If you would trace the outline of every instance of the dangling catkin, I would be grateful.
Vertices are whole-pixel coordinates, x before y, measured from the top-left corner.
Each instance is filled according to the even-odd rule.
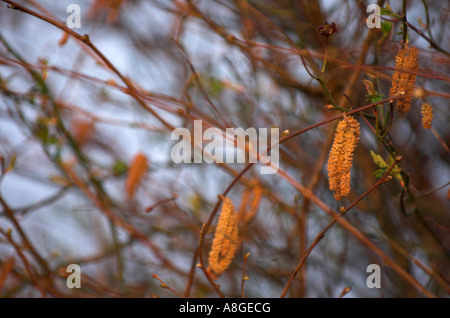
[[[250,212],[247,217],[247,219],[251,219],[252,218],[257,214],[260,204],[263,191],[262,187],[258,186],[253,189],[253,199],[250,206]]]
[[[395,58],[395,71],[392,78],[392,86],[390,92],[390,96],[407,95],[413,94],[416,80],[416,73],[418,69],[418,50],[414,47],[408,47],[406,44],[397,54]],[[411,105],[412,97],[408,97],[403,99],[398,100],[397,104],[396,111],[401,112],[408,112]]]
[[[230,199],[225,197],[223,200],[222,208],[218,222],[209,257],[209,262],[208,271],[214,279],[218,279],[221,274],[229,267],[233,259],[239,243],[238,230],[238,220],[233,203]]]
[[[328,163],[328,169],[329,187],[331,191],[334,191],[334,197],[336,200],[340,200],[349,194],[351,187],[351,169],[353,158],[353,154],[358,142],[360,133],[359,128],[359,124],[355,118],[348,116],[341,120],[338,124],[334,138],[333,144],[330,153]]]
[[[432,125],[433,113],[433,109],[431,105],[427,103],[423,103],[421,111],[422,115],[422,124],[424,129],[431,129]]]
[[[240,206],[238,211],[238,221],[244,223],[251,221],[256,215],[259,209],[261,199],[263,191],[261,186],[255,186],[251,188],[251,190],[247,189],[243,192]]]
[[[128,199],[132,199],[134,196],[136,190],[142,180],[147,172],[148,168],[147,159],[145,155],[141,153],[135,155],[130,164],[126,179],[125,188],[126,194]]]

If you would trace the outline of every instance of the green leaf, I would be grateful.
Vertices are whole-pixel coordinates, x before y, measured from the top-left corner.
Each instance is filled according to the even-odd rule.
[[[375,103],[379,102],[385,98],[386,97],[382,94],[379,94],[375,95],[366,95],[368,99],[370,102],[371,103]]]
[[[380,9],[380,15],[382,16],[384,15],[394,17],[400,19],[402,17],[392,11],[391,6],[390,8],[389,4],[386,4],[386,7]]]
[[[215,78],[210,78],[209,83],[209,85],[210,95],[214,97],[218,96],[223,90],[224,87],[223,82]]]
[[[395,14],[389,9],[391,8],[387,9],[389,8],[381,8],[380,11],[380,15],[394,16],[393,15]]]
[[[384,33],[390,33],[391,29],[392,29],[392,25],[390,21],[381,21],[381,28]]]
[[[372,103],[375,103],[380,101],[384,99],[384,95],[382,94],[378,94],[377,90],[375,88],[374,83],[369,80],[363,80],[364,85],[368,93],[368,95],[366,95],[367,99]]]
[[[388,166],[388,164],[384,161],[380,155],[376,154],[371,150],[370,151],[371,155],[375,163],[376,164],[381,168],[387,168]]]
[[[387,170],[388,169],[379,169],[375,171],[372,174],[377,178],[381,178]]]
[[[45,144],[46,144],[48,140],[49,132],[47,126],[40,123],[39,123],[36,130],[36,134],[39,139]]]
[[[47,139],[47,143],[51,145],[59,145],[59,140],[57,136],[53,135],[49,135]]]
[[[376,154],[371,150],[370,149],[371,155],[375,163],[376,164],[381,168],[373,172],[373,175],[378,178],[381,178],[389,169],[395,162],[394,158],[391,157],[393,156],[389,156],[387,164],[382,157],[380,155]],[[397,178],[401,185],[405,184],[401,175],[401,168],[396,164],[392,169],[389,174],[390,175],[396,178]]]
[[[125,174],[128,168],[127,164],[124,162],[120,160],[116,160],[113,164],[112,167],[114,177],[115,176],[119,176]]]
[[[391,175],[397,178],[402,185],[403,183],[403,179],[401,175],[401,169],[397,166],[399,165],[395,165],[393,169],[391,170],[390,175]],[[394,164],[395,160],[390,156],[388,162],[389,160],[389,166],[392,166]]]
[[[202,211],[203,203],[204,203],[201,196],[198,194],[196,193],[194,194],[188,198],[188,202],[193,215],[198,216],[200,215]]]

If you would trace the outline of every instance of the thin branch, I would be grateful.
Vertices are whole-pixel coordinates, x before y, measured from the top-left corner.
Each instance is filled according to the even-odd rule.
[[[42,297],[46,298],[47,296],[45,290],[45,288],[42,283],[38,278],[37,275],[38,275],[29,262],[19,246],[15,243],[13,239],[12,240],[11,232],[5,232],[4,230],[0,229],[0,234],[2,234],[8,241],[13,247],[21,260],[23,264],[26,271],[33,281],[35,285],[40,292]]]
[[[410,23],[405,19],[405,21],[406,25],[416,32],[418,34],[423,37],[426,41],[428,41],[431,46],[432,47],[448,56],[450,56],[450,53],[448,52],[444,49],[432,39],[429,37],[416,27]]]
[[[170,290],[173,293],[177,296],[181,298],[184,298],[184,296],[171,287],[163,281],[160,277],[155,274],[152,275],[153,278],[159,280],[161,284],[160,287],[166,289]]]
[[[131,80],[122,75],[119,71],[109,60],[91,41],[87,34],[81,35],[69,28],[64,24],[60,22],[36,12],[28,9],[20,5],[13,1],[7,0],[0,0],[10,4],[11,9],[19,10],[40,19],[53,25],[68,33],[70,35],[79,41],[85,44],[92,50],[109,69],[115,73],[130,90],[130,93],[141,106],[148,111],[155,117],[165,126],[170,130],[176,129],[175,127],[165,120],[143,101],[136,89]]]
[[[362,233],[350,223],[342,217],[342,214],[338,214],[316,196],[281,169],[279,169],[278,173],[297,190],[307,197],[328,215],[334,219],[338,223],[346,230],[359,240],[364,245],[380,257],[385,264],[391,268],[408,282],[408,283],[425,296],[434,298],[436,296],[425,288],[419,282],[388,256],[377,246],[367,238],[367,236]],[[327,231],[332,226],[326,228]]]
[[[395,166],[397,162],[394,162],[385,174],[368,190],[350,205],[349,207],[341,209],[341,214],[336,218],[323,230],[317,235],[315,239],[307,250],[304,254],[299,263],[291,275],[281,295],[281,298],[284,298],[290,286],[294,280],[297,274],[303,266],[307,259],[310,254],[314,248],[320,241],[325,235],[328,230],[337,223],[339,218],[343,217],[343,215],[357,204],[361,200],[376,188],[380,185],[385,182],[390,173]]]

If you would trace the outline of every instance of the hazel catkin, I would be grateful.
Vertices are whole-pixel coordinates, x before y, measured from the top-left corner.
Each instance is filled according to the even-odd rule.
[[[126,193],[128,199],[132,199],[139,185],[148,171],[148,164],[146,156],[142,153],[137,153],[133,158],[130,164],[126,179],[125,185],[125,189]]]
[[[233,204],[230,198],[223,198],[223,203],[216,229],[210,253],[209,254],[209,262],[208,271],[214,279],[217,279],[230,265],[233,259],[239,243],[238,226],[238,218]]]
[[[421,110],[422,116],[422,125],[424,129],[431,129],[432,125],[433,113],[433,109],[431,105],[427,103],[424,103],[422,106]]]
[[[397,54],[395,58],[395,71],[392,77],[392,84],[390,92],[390,96],[408,95],[412,95],[414,92],[416,77],[416,73],[418,69],[418,50],[414,47],[408,47],[406,44]],[[411,106],[412,96],[397,100],[396,112],[408,112]]]
[[[356,148],[359,138],[360,131],[359,130],[359,122],[351,116],[347,116],[338,123],[332,147],[329,155],[328,166],[329,189],[334,192],[334,197],[336,200],[340,200],[349,194],[351,187],[351,168],[353,160],[353,154]]]

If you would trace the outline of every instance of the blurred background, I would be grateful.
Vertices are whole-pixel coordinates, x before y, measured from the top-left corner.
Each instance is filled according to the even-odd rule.
[[[278,128],[287,135],[341,113],[389,97],[395,57],[405,36],[402,14],[407,9],[407,43],[420,51],[416,87],[427,93],[421,96],[434,108],[433,129],[423,129],[421,122],[421,98],[414,98],[409,113],[393,113],[390,103],[365,111],[367,116],[355,115],[362,129],[352,168],[352,190],[350,195],[337,203],[328,187],[327,161],[337,121],[316,127],[285,142],[280,146],[280,168],[336,212],[343,206],[349,206],[375,184],[381,175],[370,151],[389,161],[389,148],[402,157],[397,176],[375,188],[344,216],[364,237],[394,261],[397,267],[435,296],[448,297],[450,290],[450,154],[450,113],[449,2],[432,1],[378,1],[383,15],[381,29],[368,29],[366,22],[368,1],[175,0],[171,1],[114,0],[76,1],[23,0],[16,3],[42,16],[40,18],[9,8],[4,0],[0,5],[0,297],[219,297],[280,297],[306,250],[333,219],[279,174],[261,175],[257,166],[250,169],[228,192],[240,217],[240,246],[229,269],[212,285],[199,267],[197,250],[203,224],[207,222],[219,198],[246,164],[174,164],[169,154],[176,141],[171,140],[172,129],[184,127],[193,132],[193,120],[201,119],[206,127]],[[346,228],[336,223],[313,249],[287,291],[286,297],[423,297],[416,287]],[[80,27],[71,30],[90,37],[87,45],[49,22],[57,21],[65,27],[70,3],[80,7]],[[68,289],[66,283],[68,264],[78,264],[81,269],[81,289]],[[366,284],[368,264],[381,265],[381,288],[369,289]],[[202,252],[206,264],[217,221],[216,216],[204,237]],[[382,115],[389,124],[382,142],[373,131]],[[317,29],[326,22],[337,24],[337,33],[325,38]],[[375,92],[366,89],[371,81]]]

